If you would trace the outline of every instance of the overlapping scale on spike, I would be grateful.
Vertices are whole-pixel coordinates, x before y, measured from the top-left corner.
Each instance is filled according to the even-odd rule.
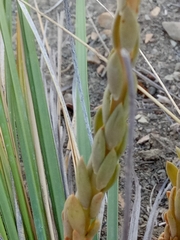
[[[167,194],[169,205],[167,212],[164,214],[164,218],[166,222],[166,225],[163,233],[159,236],[158,240],[179,240],[180,238],[180,169],[177,168],[173,163],[167,162],[166,165],[166,170],[169,178],[171,182],[173,187],[170,192],[169,190],[167,193]],[[177,149],[178,151],[180,150],[178,149]]]
[[[83,208],[88,209],[90,205],[92,194],[92,190],[90,180],[90,178],[88,174],[88,171],[84,162],[83,158],[82,157],[79,161],[77,168],[76,176],[77,194],[77,198],[78,198],[80,202],[83,207]]]
[[[104,95],[102,105],[98,110],[94,119],[94,142],[92,148],[92,152],[87,166],[83,163],[83,158],[80,159],[76,171],[76,175],[77,191],[75,195],[71,195],[67,200],[65,205],[63,214],[64,228],[64,239],[74,240],[78,239],[91,240],[97,232],[100,224],[97,218],[104,195],[114,183],[118,177],[120,168],[118,160],[125,150],[128,129],[127,125],[127,121],[129,109],[128,92],[128,86],[127,75],[123,60],[121,56],[121,51],[124,47],[129,53],[132,65],[133,67],[138,54],[139,42],[139,29],[137,21],[137,16],[139,5],[139,0],[117,0],[117,9],[112,30],[113,48],[108,58],[107,69],[107,77],[108,83]]]

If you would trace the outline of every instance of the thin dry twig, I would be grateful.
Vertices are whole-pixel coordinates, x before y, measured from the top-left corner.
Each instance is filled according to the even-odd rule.
[[[147,240],[151,239],[152,234],[155,220],[157,217],[158,213],[157,209],[159,205],[159,204],[167,191],[169,189],[170,185],[170,184],[165,188],[166,185],[168,181],[168,179],[166,179],[166,180],[159,191],[159,192],[156,198],[150,214],[148,220],[146,227],[146,229],[145,234],[143,240]]]
[[[132,210],[130,226],[129,231],[129,235],[128,240],[136,240],[138,235],[138,228],[140,212],[141,204],[141,187],[139,183],[139,180],[136,174],[137,173],[134,173],[135,187],[135,197],[133,206]]]
[[[48,51],[48,55],[50,52],[50,48],[46,37],[45,36],[45,32],[41,17],[39,13],[37,12],[37,14],[40,26],[41,31],[44,37],[44,39],[47,51]],[[39,11],[38,5],[36,0],[34,0],[35,7],[37,10],[38,11]]]
[[[155,189],[157,185],[155,184],[153,187],[152,191],[151,191],[149,203],[150,205],[150,209],[152,209],[152,200],[154,192]]]
[[[99,38],[104,48],[109,55],[110,51],[102,38],[93,20],[89,13],[89,11],[87,11],[89,20],[91,23]]]
[[[161,92],[165,92],[165,90],[160,86],[156,83],[141,73],[135,69],[132,70],[136,73],[136,75],[146,82],[149,83],[149,84],[157,89],[163,91]],[[172,96],[178,100],[180,100],[180,98],[174,94],[172,93],[168,90],[171,95]]]
[[[180,124],[180,119],[178,118],[170,111],[156,99],[144,89],[139,85],[138,84],[138,89],[143,93],[150,99],[165,112],[173,119],[178,123]]]
[[[154,74],[156,78],[159,82],[163,88],[165,92],[171,101],[179,115],[180,115],[180,111],[177,105],[172,98],[164,84],[160,78],[157,74],[156,72],[148,60],[145,55],[141,50],[140,48],[139,50],[140,54],[141,54],[147,63]]]
[[[61,4],[63,0],[59,0],[56,4],[49,9],[45,11],[45,14],[49,13],[55,9]]]
[[[102,4],[99,0],[95,0],[109,13],[114,19],[114,14],[107,9],[104,4]]]

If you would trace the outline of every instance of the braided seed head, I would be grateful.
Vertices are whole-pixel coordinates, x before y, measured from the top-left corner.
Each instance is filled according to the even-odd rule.
[[[113,48],[108,59],[107,72],[108,84],[104,94],[102,107],[98,111],[94,120],[94,130],[95,134],[94,141],[92,148],[92,153],[87,167],[86,167],[82,158],[80,160],[78,164],[76,173],[77,191],[76,196],[72,195],[68,197],[65,204],[63,213],[64,235],[66,240],[75,239],[91,240],[97,232],[100,224],[97,218],[104,195],[105,192],[111,187],[118,177],[119,171],[119,166],[118,161],[119,157],[124,151],[126,144],[127,131],[128,103],[128,93],[127,76],[124,64],[120,53],[122,48],[124,48],[128,51],[133,65],[137,57],[139,42],[139,28],[137,22],[137,16],[139,4],[139,0],[119,0],[112,30]]]

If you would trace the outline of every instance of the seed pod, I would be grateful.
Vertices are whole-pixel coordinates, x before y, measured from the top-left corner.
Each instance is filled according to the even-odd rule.
[[[134,66],[136,62],[139,52],[139,40],[140,42],[139,38],[140,37],[138,37],[135,45],[131,53],[130,54],[130,55],[132,66]],[[139,26],[137,26],[138,30],[139,33]]]
[[[121,15],[122,10],[123,10],[127,3],[127,0],[118,0],[117,3],[117,10]]]
[[[127,0],[127,5],[130,6],[131,9],[137,14],[139,9],[140,1],[141,0]]]
[[[128,130],[127,129],[127,125],[125,125],[125,129],[126,127],[125,132],[123,138],[119,145],[115,148],[117,154],[117,158],[118,158],[122,155],[125,150],[127,141]]]
[[[93,174],[91,176],[91,180],[92,190],[92,194],[93,196],[99,192],[96,187],[96,183],[97,173],[96,175],[93,171]]]
[[[125,132],[125,128],[126,122],[124,115],[122,104],[119,104],[115,109],[109,118],[106,125],[105,126],[105,137],[107,145],[109,150],[119,145],[123,138]]]
[[[168,212],[165,212],[163,217],[164,217],[165,222],[168,224],[167,213]]]
[[[95,117],[94,118],[94,134],[96,134],[99,129],[103,126],[102,111],[102,107],[100,107],[96,113]]]
[[[69,222],[67,216],[67,212],[66,214],[64,210],[63,209],[62,216],[63,222],[64,236],[65,239],[72,239],[72,232],[73,230]]]
[[[172,239],[176,236],[177,232],[176,220],[175,219],[171,211],[169,209],[167,213],[167,218],[170,229]]]
[[[95,136],[93,146],[91,155],[90,160],[91,160],[93,169],[95,173],[97,173],[101,164],[102,164],[103,159],[104,161],[106,146],[104,132],[105,131],[101,128],[100,128]]]
[[[96,218],[99,212],[100,208],[104,195],[104,193],[100,192],[98,193],[97,194],[93,196],[90,207],[90,218],[92,219]]]
[[[176,147],[176,153],[179,159],[180,159],[180,148]]]
[[[114,173],[116,167],[117,161],[117,156],[115,150],[113,150],[115,149],[111,150],[105,158],[99,169],[98,174],[97,172],[96,183],[96,187],[99,191],[106,187],[106,186],[110,180]]]
[[[109,87],[109,89],[114,99],[114,100],[118,100],[120,96],[122,89],[123,81],[125,76],[124,75],[125,71],[122,64],[120,54],[118,51],[114,50],[111,54],[108,61],[107,66],[107,76]]]
[[[65,215],[67,212],[67,217],[70,224],[72,228],[73,229],[77,231],[80,235],[85,235],[86,230],[85,228],[86,224],[86,220],[84,212],[82,207],[79,201],[74,195],[70,195],[67,199],[65,203],[65,208],[64,206]]]
[[[76,240],[85,240],[85,237],[81,235],[75,230],[73,232],[73,238],[71,239]]]
[[[139,34],[137,21],[136,20],[136,15],[130,7],[126,5],[127,6],[123,9],[121,17],[120,30],[119,32],[120,36],[121,48],[125,48],[126,50],[130,52],[133,50],[135,45],[136,45]]]
[[[90,158],[87,165],[87,169],[90,180],[91,178],[91,176],[93,172],[92,163],[91,159]]]
[[[111,98],[111,94],[108,87],[106,87],[103,98],[102,110],[102,114],[103,122],[105,125],[108,119],[110,114]]]
[[[175,215],[177,220],[180,221],[180,189],[176,192],[175,201]]]
[[[114,22],[113,21],[112,35],[113,45],[115,49],[119,49],[120,47],[119,31],[119,29],[121,18],[119,14],[119,11],[117,11],[115,15]]]
[[[170,239],[170,232],[169,225],[166,225],[164,231],[164,239],[167,240],[165,239]]]
[[[166,166],[166,170],[168,177],[170,180],[173,186],[176,186],[177,177],[178,169],[175,165],[168,161],[167,160]]]
[[[176,185],[178,191],[180,188],[180,169],[178,169],[177,176],[177,178]]]
[[[176,211],[175,210],[175,205],[174,207],[175,201],[176,191],[176,187],[173,187],[170,193],[169,200],[168,198],[169,202],[169,210],[172,212]]]
[[[128,88],[126,83],[123,90],[123,93],[121,95],[121,99],[124,112],[124,116],[127,120],[128,117],[129,111],[129,101]]]
[[[92,196],[92,192],[91,185],[88,173],[86,166],[82,157],[81,157],[78,163],[76,175],[77,194],[77,196],[82,206],[86,209],[89,207]]]
[[[116,168],[113,175],[107,185],[102,191],[105,192],[109,190],[115,182],[117,179],[119,175],[120,167],[119,163],[117,163]]]
[[[171,193],[171,191],[168,191],[167,190],[166,195],[168,199],[168,201]]]
[[[88,240],[93,239],[93,238],[98,231],[99,227],[100,227],[100,223],[99,220],[94,220],[91,224],[89,231],[88,229],[88,234],[86,235],[86,239]]]
[[[158,240],[166,240],[164,237],[164,232],[162,233],[161,234],[158,238]],[[168,239],[167,238],[167,240],[168,240]]]

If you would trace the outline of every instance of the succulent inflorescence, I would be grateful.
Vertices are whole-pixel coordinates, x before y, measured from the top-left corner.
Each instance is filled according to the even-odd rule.
[[[128,86],[127,75],[123,60],[121,56],[121,49],[126,49],[129,53],[132,65],[134,65],[138,53],[139,43],[139,29],[137,21],[137,14],[140,0],[118,0],[117,9],[112,30],[113,48],[108,59],[107,68],[107,72],[108,84],[105,91],[102,105],[97,112],[94,121],[94,142],[92,148],[92,153],[89,160],[88,166],[85,165],[83,158],[80,159],[76,170],[76,179],[77,191],[75,195],[70,195],[65,203],[63,214],[64,234],[64,239],[79,239],[77,240],[92,239],[99,229],[100,224],[97,218],[105,192],[111,187],[118,177],[120,167],[118,161],[124,150],[126,145],[128,108]]]
[[[164,231],[160,236],[158,239],[159,240],[179,240],[180,238],[180,169],[177,168],[173,163],[169,162],[167,162],[166,165],[166,170],[169,178],[172,184],[173,187],[170,192],[169,190],[167,193],[169,207],[167,211],[164,215],[164,217],[166,224]],[[180,149],[177,148],[177,152],[179,158],[180,156]]]

